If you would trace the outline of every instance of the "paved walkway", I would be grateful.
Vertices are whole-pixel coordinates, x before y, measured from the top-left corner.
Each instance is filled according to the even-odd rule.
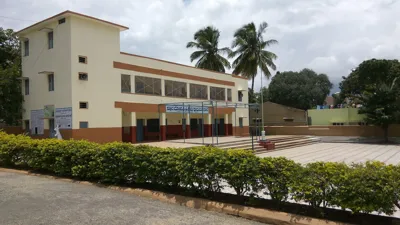
[[[270,152],[259,154],[260,157],[267,157],[269,156],[274,157],[283,156],[303,164],[319,161],[326,161],[352,163],[361,163],[370,160],[375,160],[383,162],[387,164],[400,164],[400,145],[367,144],[347,143],[320,143],[312,145]]]
[[[31,225],[35,224],[48,225],[66,224],[81,225],[86,224],[95,225],[99,224],[112,225],[132,224],[145,225],[169,224],[173,225],[186,224],[212,224],[231,225],[236,224],[251,225],[262,224],[256,222],[223,214],[194,209],[140,197],[117,191],[87,185],[70,183],[51,179],[5,172],[0,172],[0,225]]]

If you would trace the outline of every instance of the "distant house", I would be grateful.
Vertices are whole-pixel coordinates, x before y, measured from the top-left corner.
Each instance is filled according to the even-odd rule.
[[[335,99],[331,96],[327,96],[325,100],[325,105],[326,105],[330,106],[335,104]]]
[[[271,102],[264,102],[263,106],[264,118],[264,126],[292,126],[307,125],[307,118],[306,111]],[[257,120],[261,122],[261,110],[256,110],[250,109],[249,111],[250,115],[249,122],[251,126],[256,126]]]

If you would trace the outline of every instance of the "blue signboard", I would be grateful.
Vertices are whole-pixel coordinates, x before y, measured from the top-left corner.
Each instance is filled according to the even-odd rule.
[[[166,105],[166,112],[169,113],[186,113],[195,114],[199,114],[203,113],[204,114],[208,114],[208,107],[194,106],[173,105]]]

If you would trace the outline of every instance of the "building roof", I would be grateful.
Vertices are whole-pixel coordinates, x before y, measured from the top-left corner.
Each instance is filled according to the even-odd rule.
[[[263,103],[264,105],[273,104],[281,107],[286,108],[290,110],[296,111],[300,111],[305,112],[306,110],[296,108],[280,104],[269,101],[267,101]]]
[[[117,24],[107,21],[93,17],[75,12],[67,10],[51,17],[38,22],[21,30],[17,32],[16,31],[17,35],[20,35],[27,32],[32,30],[33,29],[38,29],[42,28],[42,26],[51,22],[53,22],[65,17],[72,16],[76,16],[78,17],[87,19],[116,27],[120,29],[122,31],[129,29],[128,27]]]

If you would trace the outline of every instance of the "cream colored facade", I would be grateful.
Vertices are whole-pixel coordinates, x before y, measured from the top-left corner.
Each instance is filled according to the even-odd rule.
[[[135,127],[137,119],[144,119],[144,126],[148,118],[161,118],[160,125],[166,125],[164,119],[171,125],[179,125],[182,121],[182,117],[190,117],[183,115],[163,112],[159,113],[154,111],[154,107],[148,112],[144,112],[144,108],[160,104],[179,102],[200,102],[210,100],[210,87],[218,87],[225,88],[225,100],[218,103],[222,105],[227,103],[227,89],[231,89],[232,98],[230,102],[244,105],[248,103],[247,80],[240,77],[204,70],[151,58],[120,52],[120,32],[128,28],[73,12],[67,11],[17,32],[23,43],[29,39],[29,56],[24,56],[24,43],[22,47],[22,71],[24,79],[29,79],[29,94],[25,95],[23,120],[30,121],[30,130],[34,131],[32,124],[32,110],[42,110],[47,105],[52,105],[55,109],[72,107],[71,128],[61,127],[61,133],[66,137],[104,142],[123,139],[123,127]],[[135,93],[135,76],[153,77],[161,79],[161,96],[148,95]],[[216,118],[223,118],[226,124],[238,127],[241,119],[241,128],[248,127],[248,108],[239,108],[233,111],[220,108],[222,113],[217,113]],[[179,81],[187,83],[187,98],[165,97],[165,80]],[[199,84],[208,86],[208,100],[190,99],[190,84]],[[121,78],[122,74],[131,76],[131,93],[121,93]],[[192,114],[190,118],[202,118],[205,124],[212,124],[211,114]],[[47,135],[46,130],[50,129],[50,120],[58,121],[56,116],[48,118],[42,118],[44,129],[43,135]],[[48,85],[48,74],[54,74],[54,91],[49,91]],[[54,48],[48,49],[48,32],[53,32]],[[116,102],[129,104],[136,103],[131,107],[117,107]],[[88,80],[79,80],[79,72],[88,74]],[[80,102],[88,102],[88,109],[79,108]],[[79,63],[79,56],[87,57],[87,63]],[[88,128],[80,128],[80,122],[88,122]],[[115,65],[116,63],[131,66],[127,68]],[[239,91],[243,94],[241,103],[238,98]],[[59,24],[59,20],[65,18],[65,23]],[[107,133],[112,133],[111,137],[107,138]],[[97,138],[92,135],[97,135],[103,139]],[[25,88],[23,80],[23,93]],[[247,133],[241,130],[241,134]],[[158,73],[153,71],[163,71]]]

